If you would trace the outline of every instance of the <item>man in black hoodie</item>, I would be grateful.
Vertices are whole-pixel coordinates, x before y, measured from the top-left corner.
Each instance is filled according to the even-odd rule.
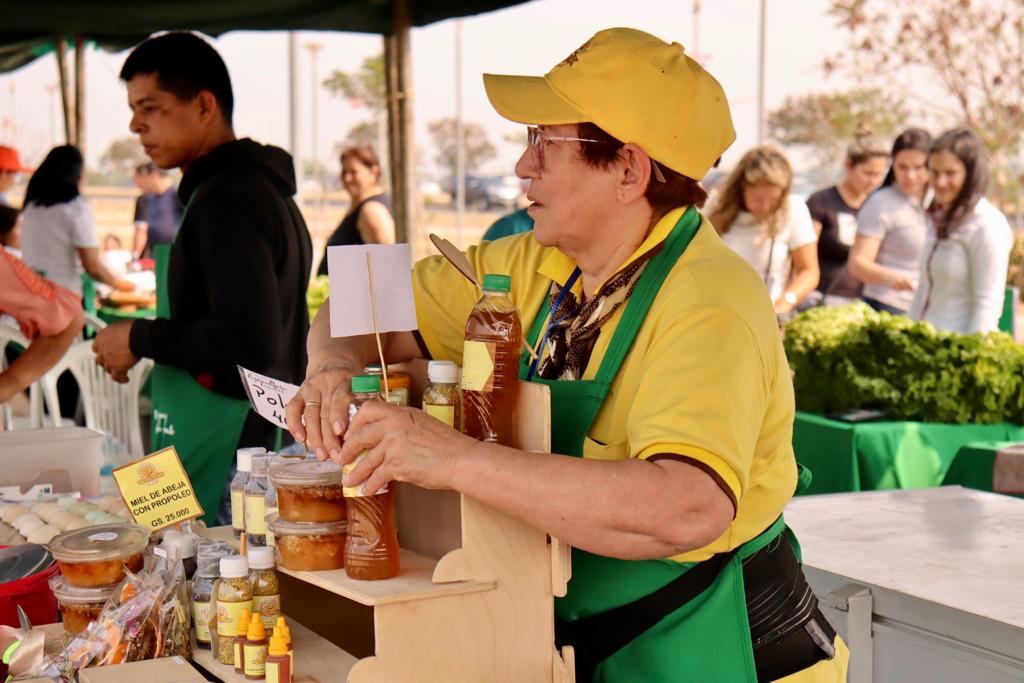
[[[195,34],[174,31],[138,44],[126,61],[119,76],[126,84],[132,116],[130,128],[158,168],[178,168],[184,171],[178,194],[186,210],[170,253],[167,280],[170,317],[115,324],[99,332],[94,345],[98,362],[116,379],[125,381],[129,369],[143,357],[152,358],[160,367],[182,370],[206,392],[230,399],[246,399],[236,364],[290,383],[301,383],[306,367],[305,339],[309,328],[305,296],[311,265],[311,241],[304,221],[292,198],[296,185],[291,155],[278,148],[235,137],[232,125],[233,94],[226,66],[212,46]],[[273,426],[247,410],[237,445],[272,447]],[[179,418],[155,413],[156,433],[180,434]],[[194,408],[203,391],[184,390],[179,380],[175,392]],[[224,420],[219,405],[204,406],[209,421]],[[195,424],[188,429],[197,435],[202,425]],[[225,405],[232,411],[240,407],[237,402]]]

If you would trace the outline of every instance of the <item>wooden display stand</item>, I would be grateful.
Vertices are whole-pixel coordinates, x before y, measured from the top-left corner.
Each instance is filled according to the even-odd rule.
[[[398,683],[405,681],[570,683],[575,680],[572,648],[554,649],[554,597],[565,595],[570,569],[568,547],[519,519],[452,491],[432,491],[400,484],[396,498],[399,538],[402,545],[402,573],[392,580],[364,582],[349,579],[343,571],[301,572],[277,569],[282,576],[282,602],[287,618],[305,625],[292,628],[296,654],[296,682]],[[517,419],[517,447],[526,450],[550,453],[550,393],[545,385],[521,382]],[[372,655],[359,659],[348,653],[348,639],[365,626],[346,620],[346,605],[338,605],[336,596],[372,609],[372,634],[362,634]],[[196,661],[224,681],[244,681],[231,668],[216,663],[208,650],[197,653]]]

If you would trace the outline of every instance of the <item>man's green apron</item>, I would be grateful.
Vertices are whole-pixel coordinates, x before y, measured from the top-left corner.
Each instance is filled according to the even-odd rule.
[[[249,402],[223,396],[205,389],[183,369],[156,363],[151,376],[153,394],[152,447],[154,451],[173,445],[181,459],[205,514],[204,521],[213,526],[243,426],[250,409]],[[157,316],[166,319],[171,319],[167,282],[170,245],[157,245],[154,249],[157,285]]]
[[[777,539],[785,528],[782,517],[756,538],[741,546],[722,568],[711,587],[673,612],[596,667],[594,680],[611,683],[642,681],[646,683],[697,681],[757,681],[748,622],[741,561]],[[661,251],[651,259],[632,293],[594,380],[556,381],[532,378],[551,387],[552,452],[582,457],[584,441],[660,287],[699,229],[701,216],[692,207],[679,219]],[[599,556],[572,548],[572,577],[566,597],[556,600],[556,616],[569,622],[622,605],[649,595],[698,564],[660,560],[628,561]],[[550,305],[550,297],[546,297],[529,336],[532,347],[542,333]],[[528,379],[528,356],[522,355],[520,378]]]

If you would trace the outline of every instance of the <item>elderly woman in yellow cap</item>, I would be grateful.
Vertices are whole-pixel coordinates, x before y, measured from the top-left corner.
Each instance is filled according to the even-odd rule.
[[[488,96],[499,114],[529,125],[529,146],[515,168],[528,181],[535,231],[472,247],[466,254],[478,273],[510,273],[514,301],[532,344],[545,337],[538,362],[523,362],[521,378],[551,386],[553,455],[538,454],[474,440],[417,411],[371,402],[347,425],[348,380],[377,354],[372,338],[331,338],[326,305],[310,329],[308,377],[287,410],[290,430],[321,457],[347,463],[367,451],[346,482],[371,494],[391,480],[459,491],[542,529],[573,546],[573,575],[567,596],[556,601],[556,638],[576,648],[577,681],[694,681],[844,681],[848,652],[820,611],[803,575],[781,512],[797,486],[798,474],[791,443],[795,399],[772,305],[758,274],[729,249],[699,211],[707,195],[698,183],[736,137],[722,87],[680,47],[639,31],[619,28],[599,32],[543,77],[484,76]],[[413,275],[419,330],[387,335],[385,353],[390,363],[425,357],[461,361],[465,325],[477,292],[442,258],[417,262]]]

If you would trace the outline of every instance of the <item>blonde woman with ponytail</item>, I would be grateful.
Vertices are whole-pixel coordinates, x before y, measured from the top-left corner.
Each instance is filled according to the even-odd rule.
[[[746,260],[759,274],[765,283],[777,313],[783,315],[790,313],[816,288],[819,278],[817,254],[817,237],[807,206],[791,193],[793,173],[789,161],[781,150],[772,146],[759,146],[748,151],[733,169],[715,198],[708,214],[709,218],[727,245]]]

